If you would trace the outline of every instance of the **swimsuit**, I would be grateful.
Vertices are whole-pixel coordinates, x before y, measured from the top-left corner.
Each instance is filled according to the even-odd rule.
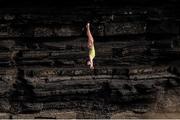
[[[95,56],[95,50],[94,45],[93,47],[89,48],[89,56],[92,60]]]

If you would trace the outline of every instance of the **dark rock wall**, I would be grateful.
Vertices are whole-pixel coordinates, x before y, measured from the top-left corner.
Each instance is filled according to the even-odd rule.
[[[137,1],[133,0],[122,0],[118,2],[113,0],[109,1],[101,0],[87,1],[83,0],[73,1],[67,0],[60,3],[56,1],[18,1],[14,3],[1,0],[0,19],[0,113],[0,118],[180,118],[179,114],[180,110],[180,77],[180,65],[179,61],[180,57],[180,15],[179,2],[176,0],[156,1],[144,0]],[[86,59],[88,55],[86,35],[83,30],[86,21],[91,21],[92,25],[91,29],[95,39],[96,56],[94,61],[95,63],[95,70],[90,70],[86,65]]]

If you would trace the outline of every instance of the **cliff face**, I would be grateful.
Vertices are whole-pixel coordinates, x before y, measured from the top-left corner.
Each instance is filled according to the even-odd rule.
[[[178,1],[174,0],[158,1],[142,0],[138,1],[130,0],[121,0],[121,2],[100,0],[88,1],[79,0],[75,2],[69,0],[59,3],[50,1],[45,2],[41,1],[19,1],[16,3],[9,3],[4,1],[0,1],[1,5],[0,14],[0,93],[0,118],[180,118],[180,61],[180,11]],[[93,34],[95,39],[96,56],[94,61],[95,63],[95,70],[90,70],[86,65],[86,59],[88,55],[86,37],[82,30],[87,20],[91,20]]]

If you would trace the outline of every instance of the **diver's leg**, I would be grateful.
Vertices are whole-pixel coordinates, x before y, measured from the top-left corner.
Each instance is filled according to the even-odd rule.
[[[86,28],[87,29],[86,32],[88,39],[88,43],[92,45],[93,45],[94,39],[91,33],[90,28],[90,23],[87,23]]]

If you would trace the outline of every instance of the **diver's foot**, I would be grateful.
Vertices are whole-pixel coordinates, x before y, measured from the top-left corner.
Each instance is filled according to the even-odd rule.
[[[89,28],[90,27],[90,23],[87,23],[86,26],[86,28]]]

